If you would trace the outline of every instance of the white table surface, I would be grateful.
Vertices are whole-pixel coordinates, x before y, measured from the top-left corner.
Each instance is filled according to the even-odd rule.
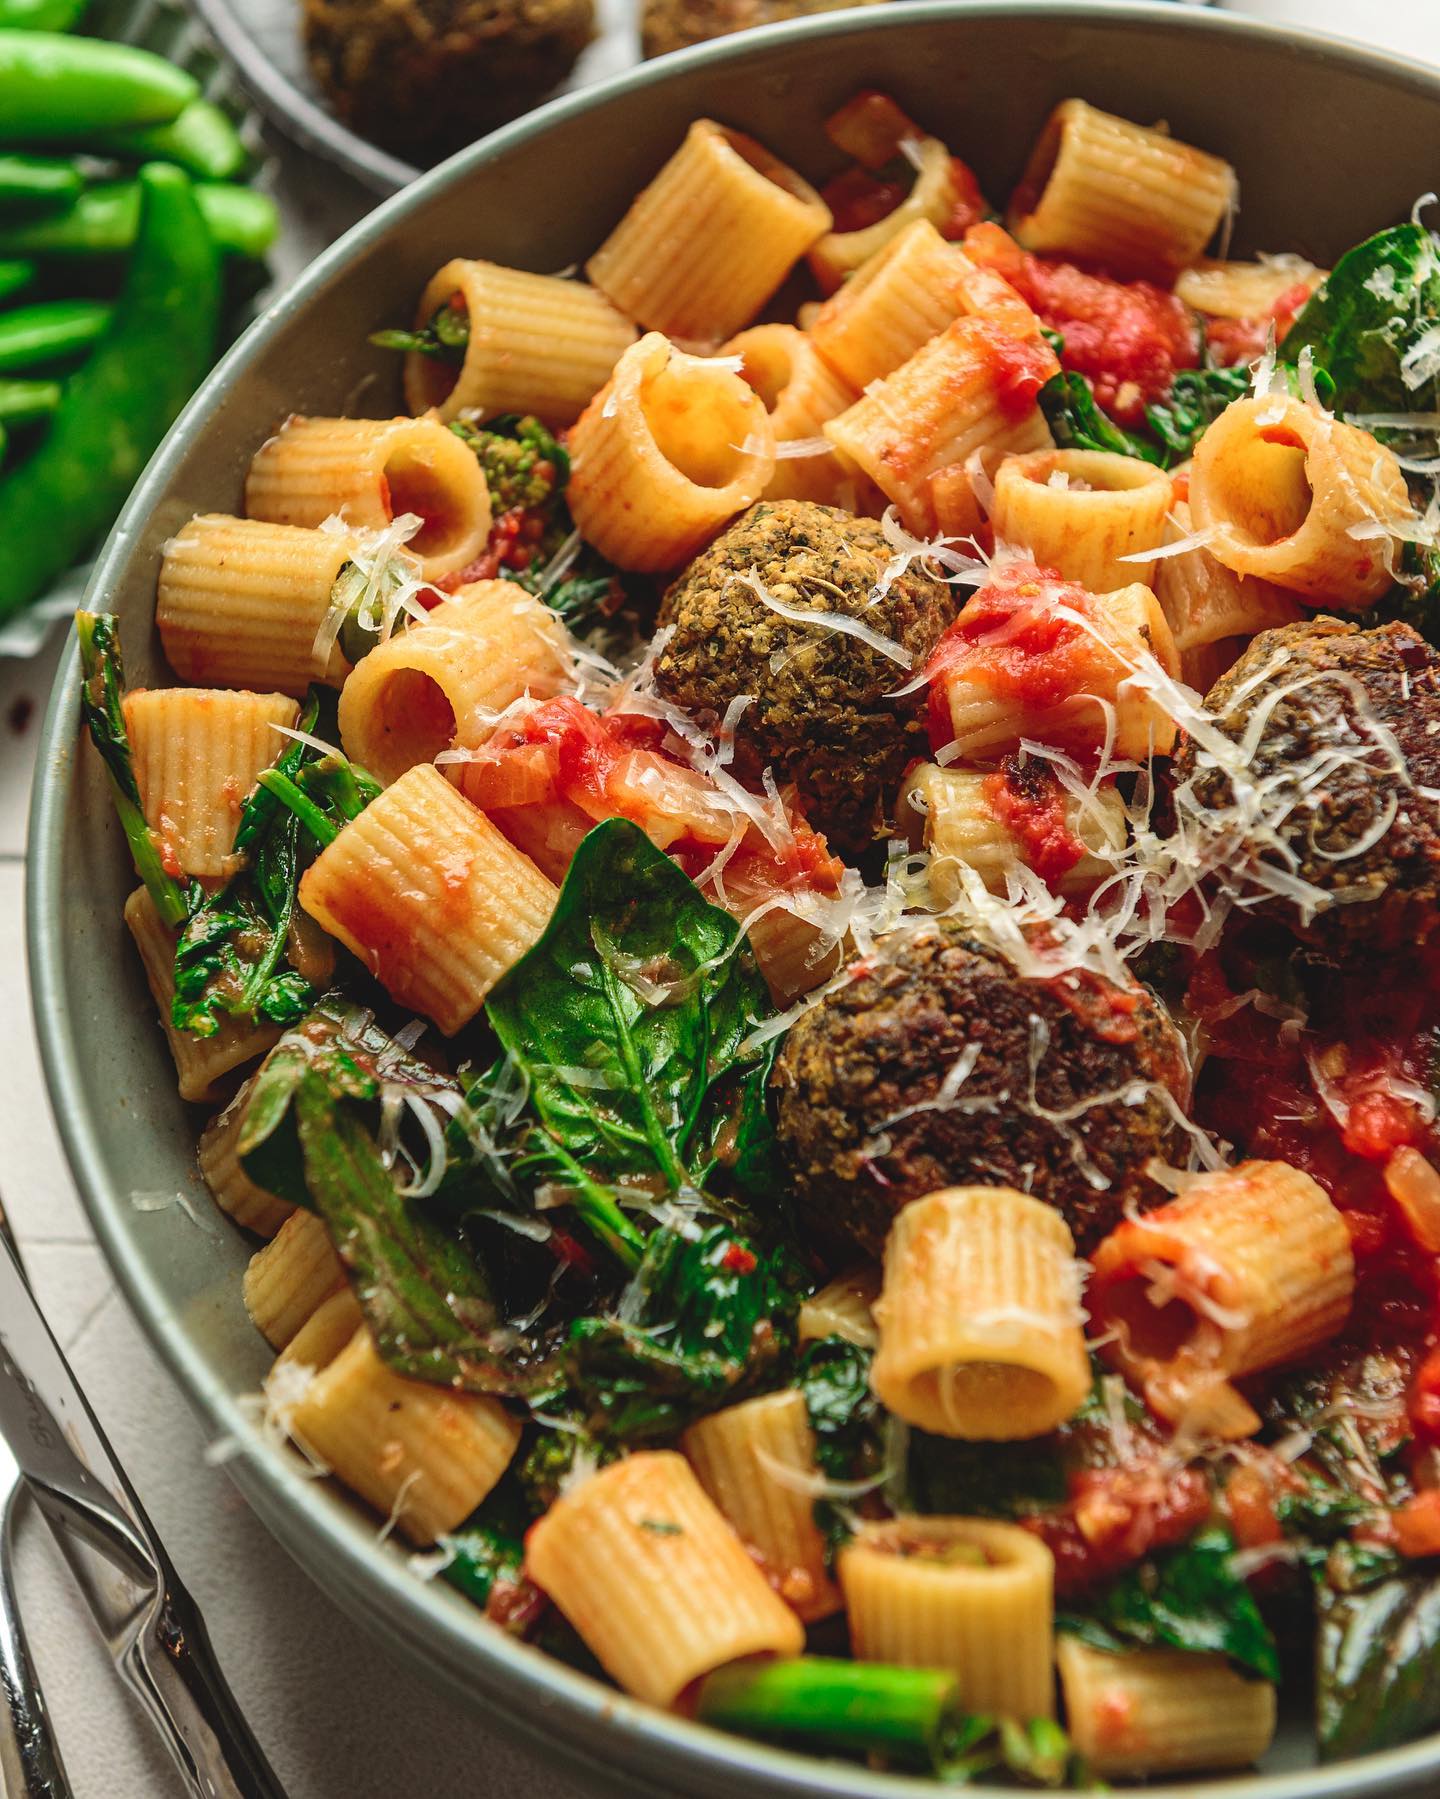
[[[293,1799],[580,1799],[580,1789],[492,1730],[452,1708],[331,1605],[253,1518],[223,1470],[206,1465],[200,1428],[120,1299],[78,1201],[52,1125],[34,1041],[22,944],[26,804],[40,717],[61,646],[59,633],[34,661],[0,663],[0,1017],[8,1076],[0,1085],[0,1143],[4,1148],[4,1198],[42,1304],[120,1457],[201,1608],[237,1696]],[[19,1579],[27,1627],[78,1799],[169,1799],[183,1790],[114,1676],[43,1527],[27,1518],[20,1534]],[[1440,61],[1440,0],[1246,0],[1230,9],[1363,38],[1409,56]],[[287,152],[279,191],[289,226],[278,264],[284,276],[366,210],[367,197],[300,155]]]

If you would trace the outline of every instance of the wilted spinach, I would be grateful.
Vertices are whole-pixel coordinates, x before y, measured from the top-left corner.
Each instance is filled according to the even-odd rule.
[[[1056,444],[1062,448],[1114,453],[1165,466],[1165,452],[1158,446],[1122,428],[1105,414],[1096,401],[1091,384],[1084,375],[1074,371],[1061,371],[1042,386],[1037,397]]]
[[[1433,1563],[1403,1565],[1395,1556],[1339,1544],[1316,1574],[1316,1726],[1322,1757],[1330,1761],[1368,1753],[1417,1737],[1440,1724],[1440,1574]]]

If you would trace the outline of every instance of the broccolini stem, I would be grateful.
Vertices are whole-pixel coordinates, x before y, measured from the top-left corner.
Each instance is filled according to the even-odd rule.
[[[703,1722],[756,1737],[804,1742],[859,1753],[877,1752],[929,1768],[946,1729],[959,1715],[957,1676],[950,1672],[809,1656],[766,1661],[748,1660],[729,1664],[706,1677],[699,1687],[695,1714]]]
[[[258,775],[258,783],[291,811],[315,840],[324,847],[332,843],[339,834],[340,829],[312,799],[293,781],[276,767],[269,767]]]

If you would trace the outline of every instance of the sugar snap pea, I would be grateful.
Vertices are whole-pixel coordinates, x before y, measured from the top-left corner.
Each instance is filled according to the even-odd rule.
[[[159,125],[95,135],[86,140],[86,148],[126,160],[164,159],[176,163],[193,175],[212,181],[228,181],[243,172],[250,158],[231,119],[215,103],[202,99],[191,102],[173,121]]]
[[[19,426],[34,422],[53,413],[60,403],[62,388],[59,382],[43,379],[0,379],[0,427]]]
[[[110,308],[102,303],[86,300],[42,301],[0,313],[0,374],[28,371],[74,360],[92,348],[108,323]]]
[[[79,169],[73,161],[59,158],[0,153],[0,220],[11,220],[24,216],[62,211],[73,204],[83,190],[84,182]]]
[[[32,284],[37,272],[35,265],[31,262],[23,260],[0,260],[0,302],[8,301]]]
[[[27,29],[0,29],[0,141],[13,144],[76,142],[90,133],[164,123],[176,117],[199,93],[198,84],[187,73],[161,57],[122,44]]]
[[[215,349],[221,286],[219,254],[200,214],[189,177],[172,165],[150,164],[140,171],[141,209],[135,246],[109,328],[86,364],[70,380],[47,435],[33,455],[0,478],[0,618],[11,615],[45,591],[51,581],[88,550],[113,519],[153,451],[210,364]]]
[[[140,190],[134,180],[99,184],[85,191],[70,210],[57,216],[0,227],[0,256],[87,258],[123,254],[134,244],[140,220]],[[278,223],[274,204],[268,197],[241,186],[222,183],[196,183],[194,198],[219,249],[255,259],[262,257],[273,242]]]
[[[0,0],[0,28],[9,28],[63,33],[73,30],[80,22],[88,7],[89,0]]]

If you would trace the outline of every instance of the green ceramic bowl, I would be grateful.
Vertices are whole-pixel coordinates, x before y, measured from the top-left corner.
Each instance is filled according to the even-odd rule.
[[[754,133],[806,172],[829,173],[818,121],[859,86],[881,86],[975,162],[988,192],[1006,192],[1048,107],[1071,93],[1142,121],[1165,117],[1179,136],[1227,155],[1243,173],[1237,249],[1298,249],[1323,264],[1434,187],[1440,131],[1440,72],[1227,16],[1162,6],[910,2],[723,38],[562,100],[480,143],[377,209],[265,312],[205,383],[150,466],[98,563],[89,601],[124,616],[127,662],[137,683],[166,678],[151,623],[161,544],[195,511],[237,511],[249,455],[287,413],[391,412],[399,402],[394,365],[366,347],[367,332],[406,317],[427,276],[453,254],[474,254],[547,272],[585,258],[698,115],[711,114]],[[197,1116],[183,1105],[120,914],[133,880],[96,759],[79,749],[76,663],[66,661],[45,724],[31,833],[29,945],[41,1044],[61,1133],[95,1227],[132,1305],[210,1431],[248,1444],[231,1466],[249,1501],[296,1558],[340,1602],[467,1703],[479,1705],[601,1783],[629,1791],[694,1795],[915,1795],[916,1783],[764,1749],[651,1711],[507,1638],[443,1584],[416,1581],[397,1552],[376,1547],[374,1520],[261,1444],[235,1399],[257,1388],[269,1357],[241,1307],[240,1274],[250,1250],[240,1237],[199,1231],[176,1209],[139,1211],[131,1194],[193,1189]],[[1184,1786],[1191,1799],[1347,1799],[1440,1791],[1440,1738],[1320,1771],[1303,1728],[1284,1735],[1265,1775]]]

